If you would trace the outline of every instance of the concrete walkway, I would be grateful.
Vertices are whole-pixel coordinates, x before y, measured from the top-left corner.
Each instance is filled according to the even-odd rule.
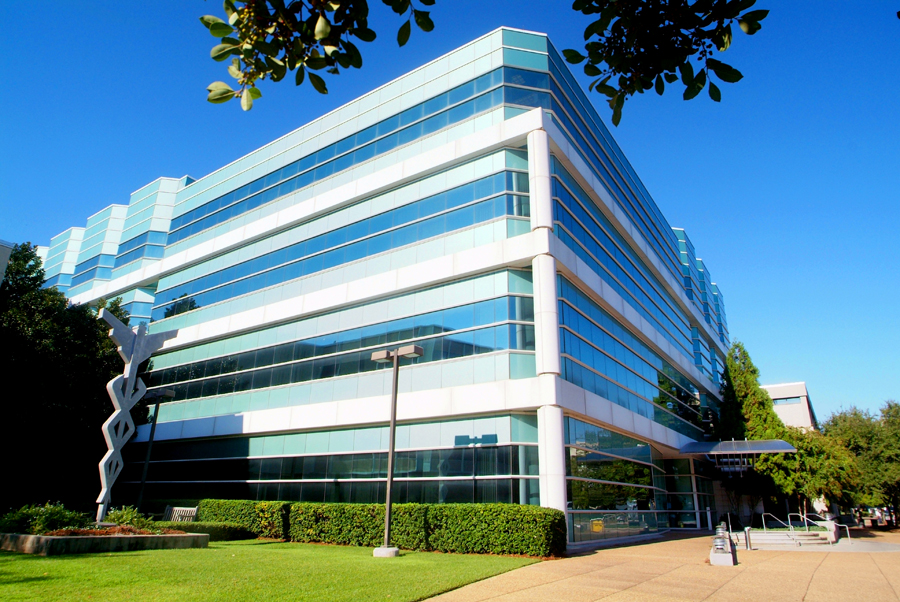
[[[739,567],[712,567],[707,562],[712,536],[669,535],[665,540],[624,547],[609,548],[566,559],[542,562],[454,590],[432,599],[436,602],[544,602],[641,601],[656,602],[695,601],[854,602],[900,601],[900,552],[892,551],[900,542],[900,533],[870,534],[859,540],[869,551],[862,551],[862,545],[851,554],[840,552],[834,547],[801,553],[778,550],[738,550]]]

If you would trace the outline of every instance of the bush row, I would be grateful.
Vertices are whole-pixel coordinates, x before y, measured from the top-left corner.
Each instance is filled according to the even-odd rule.
[[[398,504],[393,506],[392,523],[392,544],[405,549],[463,553],[511,554],[543,557],[563,554],[566,544],[565,516],[561,511],[532,506],[505,504]],[[375,547],[382,544],[384,524],[384,504],[351,504],[260,502],[237,500],[201,500],[198,512],[198,520],[235,523],[261,536],[288,539],[298,542],[314,542]]]
[[[287,539],[289,530],[288,525],[289,510],[291,506],[290,502],[267,501],[260,502],[248,500],[222,500],[204,499],[199,502],[197,516],[198,522],[224,522],[233,523],[261,537],[280,539]]]
[[[210,541],[228,541],[250,539],[254,539],[258,536],[253,532],[238,524],[227,522],[184,522],[162,521],[154,521],[152,525],[154,529],[170,529],[183,531],[187,533],[204,533],[210,535]]]

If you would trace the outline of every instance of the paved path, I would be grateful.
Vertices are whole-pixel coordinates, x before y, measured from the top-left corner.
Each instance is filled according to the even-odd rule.
[[[886,550],[847,554],[833,549],[801,553],[777,550],[738,550],[739,567],[714,567],[707,564],[711,536],[669,536],[666,540],[601,550],[568,559],[543,562],[475,583],[431,599],[435,602],[592,602],[600,599],[606,602],[642,601],[653,602],[711,601],[818,602],[855,602],[900,601],[900,552],[892,551],[900,541],[900,532],[865,537],[866,548]]]

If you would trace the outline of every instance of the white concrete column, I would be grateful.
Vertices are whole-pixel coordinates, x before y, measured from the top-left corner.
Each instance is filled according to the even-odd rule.
[[[539,228],[548,228],[552,230],[553,225],[552,216],[552,201],[550,171],[550,155],[548,134],[543,130],[534,130],[528,134],[527,138],[531,223],[532,230]]]
[[[559,333],[558,300],[555,259],[549,255],[543,254],[537,256],[532,260],[535,324],[536,368],[537,375],[548,374],[561,375]],[[556,404],[555,400],[543,400],[543,403]]]
[[[543,507],[555,508],[565,512],[566,508],[566,484],[564,426],[564,414],[562,408],[557,405],[544,405],[537,410],[538,441],[539,447],[539,480],[540,502]]]

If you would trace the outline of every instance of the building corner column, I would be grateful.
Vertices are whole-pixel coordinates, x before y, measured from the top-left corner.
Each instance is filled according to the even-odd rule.
[[[539,453],[539,486],[541,506],[566,511],[567,500],[566,487],[564,424],[564,416],[563,409],[557,405],[546,405],[539,408],[537,412]]]

